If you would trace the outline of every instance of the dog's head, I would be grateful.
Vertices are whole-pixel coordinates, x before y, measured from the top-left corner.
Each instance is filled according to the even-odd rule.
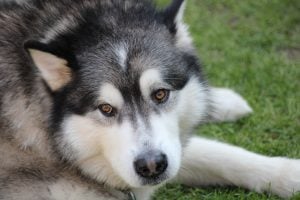
[[[176,0],[165,11],[155,11],[148,3],[139,4],[119,3],[115,5],[109,5],[104,9],[102,4],[96,5],[80,17],[81,21],[77,22],[72,21],[74,26],[54,36],[43,43],[32,41],[27,42],[25,46],[30,54],[33,62],[53,95],[54,103],[52,118],[52,126],[56,147],[63,158],[70,162],[92,178],[116,187],[139,187],[158,184],[174,177],[180,168],[182,152],[182,139],[187,132],[200,121],[205,112],[206,102],[205,86],[202,79],[197,59],[194,55],[191,40],[184,25],[181,21],[183,10],[182,1]]]

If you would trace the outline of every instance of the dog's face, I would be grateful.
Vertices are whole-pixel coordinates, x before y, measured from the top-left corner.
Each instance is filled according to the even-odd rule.
[[[177,24],[177,30],[174,34],[166,24],[154,24],[146,28],[140,27],[126,29],[114,30],[112,34],[104,35],[99,39],[86,37],[77,39],[72,51],[73,58],[53,55],[52,51],[46,52],[41,50],[48,49],[32,43],[29,51],[36,66],[40,69],[42,76],[54,94],[53,128],[56,146],[63,157],[94,179],[121,188],[155,185],[174,177],[180,168],[183,135],[199,122],[205,113],[205,88],[202,82],[197,60],[190,50],[190,41],[186,33],[178,29],[183,25]]]

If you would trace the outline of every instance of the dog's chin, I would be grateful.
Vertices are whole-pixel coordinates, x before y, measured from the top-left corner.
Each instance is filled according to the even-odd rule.
[[[132,188],[138,188],[149,187],[153,187],[165,184],[168,181],[173,178],[174,178],[175,174],[174,177],[167,172],[158,176],[150,177],[144,177],[138,176],[138,183],[131,185],[133,184],[130,184]]]
[[[142,186],[156,186],[164,183],[168,180],[170,179],[168,175],[164,174],[161,175],[157,177],[144,178],[142,177],[141,176],[140,181]]]

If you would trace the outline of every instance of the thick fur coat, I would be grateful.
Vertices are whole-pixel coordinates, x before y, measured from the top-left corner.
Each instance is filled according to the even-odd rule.
[[[90,199],[132,199],[134,195],[139,200],[149,199],[156,188],[166,182],[175,181],[193,186],[210,185],[236,185],[260,192],[269,191],[283,197],[289,197],[300,190],[300,161],[295,159],[273,158],[255,154],[240,148],[214,141],[192,136],[191,132],[195,126],[206,121],[232,121],[251,113],[251,109],[243,98],[229,89],[211,87],[207,85],[186,26],[182,21],[184,2],[180,0],[175,0],[165,10],[158,10],[147,0],[26,0],[22,1],[0,1],[0,187],[0,199],[20,200],[25,199],[37,200]]]

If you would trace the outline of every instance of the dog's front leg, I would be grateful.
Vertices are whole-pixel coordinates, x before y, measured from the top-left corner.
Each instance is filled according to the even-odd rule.
[[[218,142],[197,137],[193,137],[189,142],[187,147],[185,148],[182,167],[176,180],[181,183],[193,186],[214,185],[233,185],[242,187],[259,192],[271,192],[282,197],[290,197],[295,193],[300,191],[300,160],[296,160],[279,157],[268,157],[247,151],[241,148]]]

